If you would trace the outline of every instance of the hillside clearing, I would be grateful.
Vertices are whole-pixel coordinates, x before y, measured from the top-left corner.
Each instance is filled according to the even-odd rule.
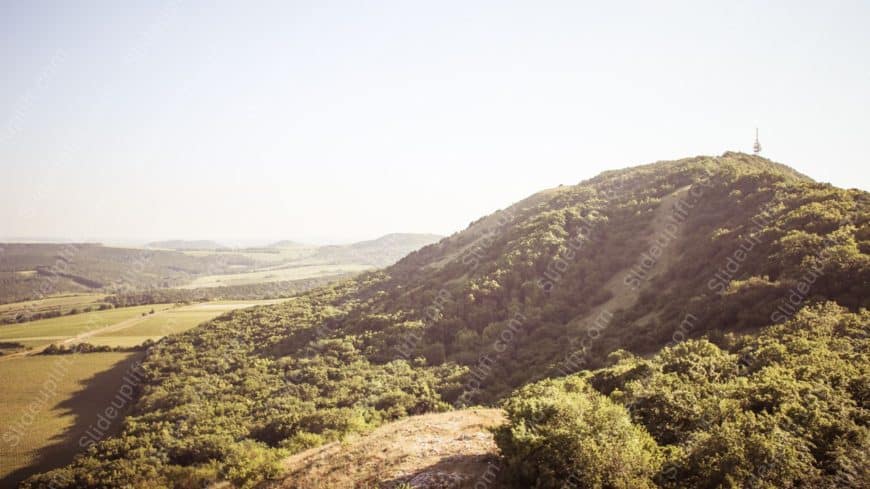
[[[600,318],[609,318],[614,312],[631,308],[637,303],[640,291],[649,286],[652,279],[667,270],[677,257],[676,246],[670,242],[670,246],[661,246],[661,256],[645,271],[646,275],[639,281],[638,287],[632,287],[626,277],[630,277],[634,266],[618,271],[604,284],[603,289],[610,293],[610,298],[603,303],[596,306],[583,316],[572,321],[572,327],[580,326],[582,330],[592,327]],[[671,216],[675,215],[675,205],[688,195],[689,186],[685,186],[664,197],[654,212],[644,238],[650,247],[656,246],[655,239],[665,233]],[[676,235],[678,235],[682,226],[678,221]]]
[[[376,487],[387,489],[406,482],[415,488],[428,489],[447,487],[457,489],[473,488],[477,482],[494,480],[498,470],[495,455],[495,445],[488,429],[504,422],[503,411],[495,409],[468,409],[464,410],[414,416],[385,425],[366,435],[353,437],[302,452],[286,460],[287,476],[283,482],[271,485],[271,489],[319,489],[324,488],[347,489]]]

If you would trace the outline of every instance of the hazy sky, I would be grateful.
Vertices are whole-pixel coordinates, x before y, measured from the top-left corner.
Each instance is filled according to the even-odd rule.
[[[760,126],[764,155],[835,185],[870,189],[870,2],[600,2],[475,2],[186,2],[45,2],[5,0],[0,9],[0,236],[60,236],[74,238],[188,238],[252,240],[281,238],[314,241],[348,241],[393,232],[453,233],[481,216],[546,187],[577,182],[607,169],[726,150],[750,151],[755,127]]]

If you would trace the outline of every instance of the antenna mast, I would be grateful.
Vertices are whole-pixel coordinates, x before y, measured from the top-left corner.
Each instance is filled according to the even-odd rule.
[[[761,145],[759,141],[758,132],[758,128],[756,128],[756,134],[755,141],[753,146],[753,150],[754,154],[758,155],[762,149]]]

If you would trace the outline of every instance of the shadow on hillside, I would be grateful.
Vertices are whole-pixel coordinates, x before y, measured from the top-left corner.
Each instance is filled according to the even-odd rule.
[[[498,458],[492,454],[477,454],[473,455],[457,455],[443,458],[436,463],[399,478],[379,481],[377,486],[386,489],[393,489],[404,483],[411,483],[415,487],[431,487],[455,489],[471,489],[477,487],[488,487],[495,488],[499,487],[501,468]]]
[[[91,377],[80,382],[83,388],[50,408],[51,414],[57,416],[74,415],[73,424],[64,431],[52,437],[46,446],[38,450],[35,461],[29,466],[16,470],[0,480],[0,488],[14,488],[23,480],[34,474],[48,471],[69,464],[75,455],[82,451],[79,445],[79,441],[91,427],[98,423],[97,413],[104,413],[118,393],[124,383],[124,377],[128,372],[134,360],[141,360],[143,353],[134,353],[105,370],[98,372]],[[116,433],[122,424],[122,415],[118,415],[109,425],[104,437]],[[87,361],[90,354],[81,354],[73,361]]]

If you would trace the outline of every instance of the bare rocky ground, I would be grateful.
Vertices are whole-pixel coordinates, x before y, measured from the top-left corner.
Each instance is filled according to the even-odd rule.
[[[481,408],[413,416],[381,427],[368,434],[304,451],[285,460],[288,476],[281,482],[269,485],[270,489],[390,489],[404,487],[419,489],[461,489],[482,488],[495,489],[499,468],[494,441],[489,429],[502,423],[505,418],[500,410]]]

